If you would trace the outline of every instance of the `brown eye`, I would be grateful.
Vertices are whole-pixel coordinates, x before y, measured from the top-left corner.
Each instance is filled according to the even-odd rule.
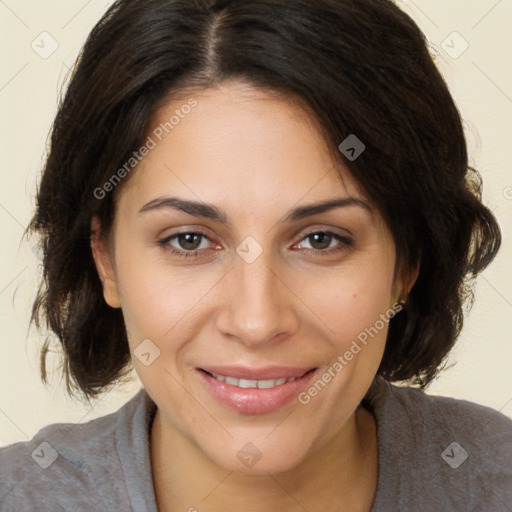
[[[193,251],[198,249],[201,244],[201,242],[203,235],[195,233],[187,233],[176,236],[176,239],[181,249]]]
[[[311,244],[314,249],[321,250],[329,248],[330,244],[333,239],[333,237],[327,233],[323,232],[319,232],[308,236],[309,241],[310,240]]]
[[[336,251],[340,251],[349,247],[353,246],[353,241],[348,237],[329,231],[317,231],[308,233],[302,238],[301,244],[307,241],[310,247],[303,247],[307,250],[310,250],[319,253],[327,254]]]
[[[158,241],[158,245],[162,247],[166,250],[175,255],[185,257],[195,256],[210,249],[211,242],[207,235],[199,232],[186,232],[174,234]]]

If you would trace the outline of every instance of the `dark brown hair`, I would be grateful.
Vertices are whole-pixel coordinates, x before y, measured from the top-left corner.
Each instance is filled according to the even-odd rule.
[[[106,305],[90,248],[90,223],[93,215],[99,215],[103,236],[109,233],[115,211],[112,192],[99,199],[94,192],[111,178],[142,144],[150,119],[162,99],[192,88],[199,91],[231,78],[302,101],[320,127],[334,158],[344,163],[385,218],[394,238],[401,268],[413,268],[419,261],[421,270],[404,309],[391,320],[385,352],[378,373],[389,381],[407,381],[423,389],[434,378],[463,327],[463,304],[472,300],[470,280],[492,261],[500,245],[500,231],[494,216],[481,202],[480,174],[468,167],[467,149],[460,116],[448,89],[429,54],[426,38],[414,22],[389,0],[117,0],[92,30],[77,62],[53,125],[50,148],[37,196],[37,211],[28,229],[40,235],[44,257],[42,282],[33,307],[32,319],[39,329],[43,324],[55,333],[63,348],[63,373],[69,394],[77,390],[92,398],[123,378],[131,370],[129,348],[121,310]],[[350,161],[336,148],[352,133],[366,145],[366,151],[355,161]],[[41,351],[41,376],[46,383],[46,358],[51,338],[47,339]]]

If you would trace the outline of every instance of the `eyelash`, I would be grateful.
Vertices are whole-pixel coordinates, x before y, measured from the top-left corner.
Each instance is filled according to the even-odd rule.
[[[319,255],[324,256],[339,252],[353,246],[353,241],[351,238],[326,230],[319,230],[306,233],[301,239],[300,243],[306,240],[316,234],[321,234],[328,235],[341,243],[334,247],[327,249],[305,249],[308,251]],[[204,249],[199,249],[192,251],[179,250],[171,245],[169,245],[170,241],[184,235],[198,235],[212,242],[206,234],[200,232],[192,231],[190,232],[184,232],[175,234],[158,241],[158,245],[173,255],[184,258],[193,257],[197,256],[201,252],[206,250]]]

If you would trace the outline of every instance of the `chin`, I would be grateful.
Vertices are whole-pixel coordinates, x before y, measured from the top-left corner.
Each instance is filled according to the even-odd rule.
[[[291,437],[275,437],[271,442],[267,430],[264,434],[260,434],[257,441],[251,442],[249,436],[244,436],[244,440],[231,439],[229,445],[223,444],[217,447],[207,446],[200,447],[207,458],[217,465],[226,470],[249,475],[261,475],[285,472],[293,469],[298,466],[307,458],[308,454],[304,449],[306,443],[298,440],[294,441]]]

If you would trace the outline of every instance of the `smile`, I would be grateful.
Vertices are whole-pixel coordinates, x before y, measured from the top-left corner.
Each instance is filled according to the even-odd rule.
[[[243,414],[267,414],[275,412],[289,404],[293,403],[297,396],[307,387],[309,383],[318,373],[319,368],[303,368],[279,367],[255,368],[226,366],[198,368],[196,374],[208,395],[215,399],[220,405]]]
[[[239,379],[235,377],[214,374],[210,373],[211,376],[217,380],[240,388],[247,389],[255,388],[262,389],[268,389],[283,385],[283,384],[295,381],[295,377],[288,378],[282,377],[284,378],[261,380],[257,380]]]

